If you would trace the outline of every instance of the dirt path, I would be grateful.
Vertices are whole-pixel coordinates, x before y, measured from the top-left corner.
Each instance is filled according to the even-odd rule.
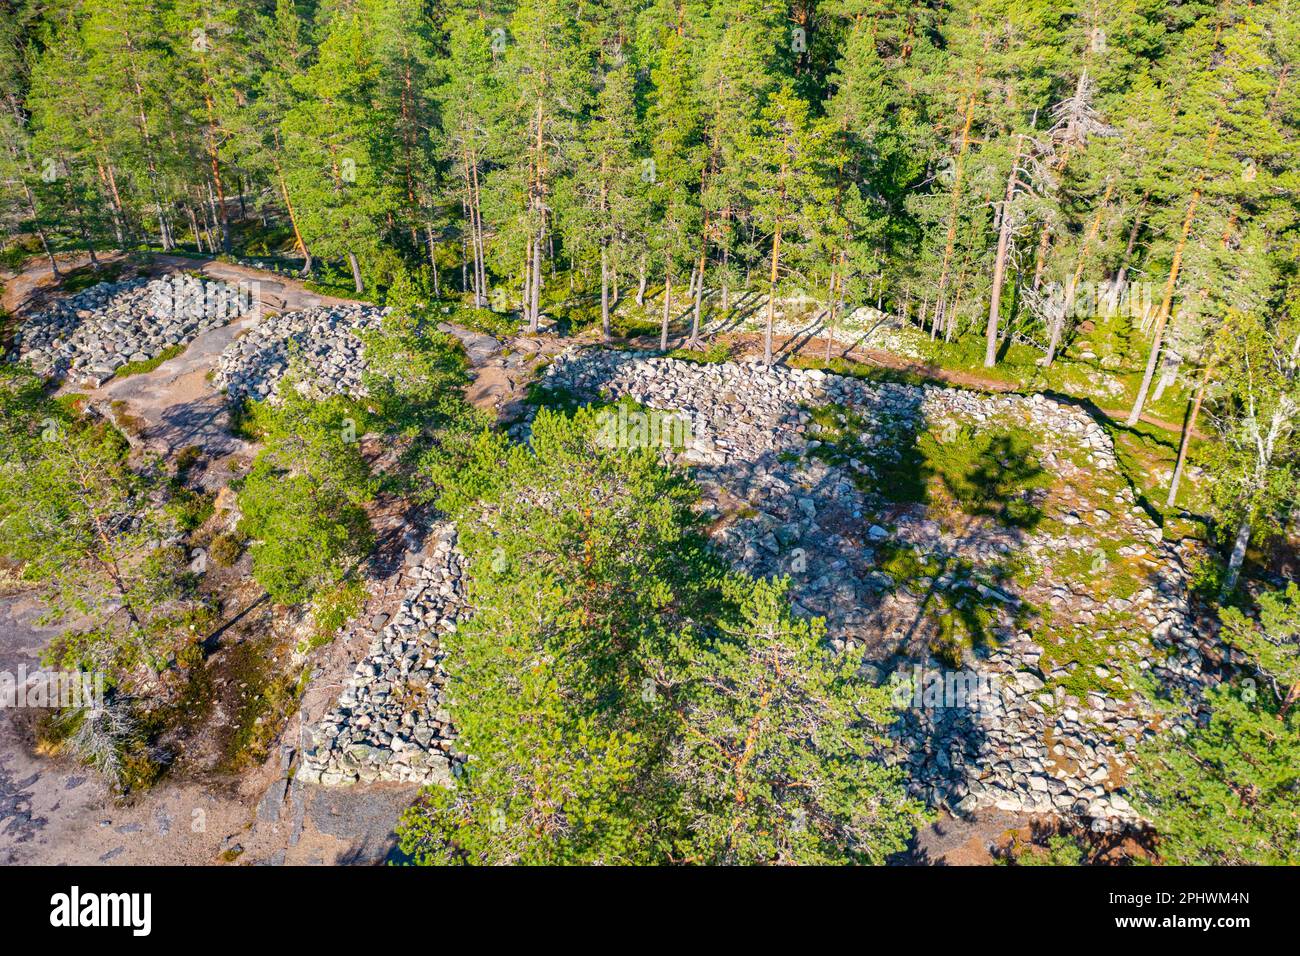
[[[858,347],[845,350],[842,343],[832,341],[832,352],[838,357],[926,378],[965,388],[998,393],[1025,392],[1023,385],[967,371],[948,369],[934,364],[911,359],[891,352]],[[825,355],[826,339],[800,335],[787,337],[784,341],[774,339],[774,355],[780,360],[794,355],[820,357]],[[761,354],[763,336],[759,333],[728,333],[719,337],[723,340],[741,345],[746,355]],[[1144,412],[1140,421],[1179,435],[1183,426]],[[1109,409],[1094,405],[1088,400],[1077,400],[1089,405],[1116,424],[1122,424],[1128,417],[1129,409]],[[1192,435],[1202,441],[1205,436],[1198,430]]]

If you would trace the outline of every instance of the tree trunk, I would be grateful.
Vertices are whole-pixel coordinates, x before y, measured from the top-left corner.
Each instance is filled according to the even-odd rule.
[[[1195,212],[1201,196],[1205,173],[1203,169],[1190,198],[1179,239],[1176,245],[1160,308],[1156,320],[1152,344],[1143,380],[1133,407],[1126,421],[1127,427],[1133,427],[1139,420],[1147,397],[1162,343],[1163,335],[1168,320],[1183,255],[1188,241]],[[1209,136],[1207,144],[1207,157],[1212,153],[1221,125],[1217,121]]]
[[[1014,197],[1018,178],[1018,168],[1023,146],[1023,137],[1018,137],[1016,151],[1006,187],[1005,197],[1000,212],[999,238],[995,263],[986,331],[985,367],[993,367],[996,363],[998,329],[1002,288],[1005,278],[1011,231],[1010,205]]]
[[[698,280],[695,290],[691,333],[687,348],[695,349],[699,347],[699,336],[702,312],[703,282],[705,263],[705,258],[702,252],[698,268]]]
[[[49,242],[45,229],[40,223],[36,205],[34,199],[34,194],[24,181],[24,191],[26,196],[28,207],[44,253],[50,264],[52,275],[56,280],[61,279],[61,273]]]
[[[1117,306],[1118,298],[1125,284],[1129,265],[1142,224],[1142,215],[1148,196],[1144,195],[1141,200],[1130,231],[1124,255],[1119,268],[1114,279],[1112,297]]]
[[[605,341],[609,341],[611,337],[610,330],[610,308],[609,285],[608,252],[606,245],[602,245],[600,261],[601,273],[601,301],[602,333]]]
[[[665,271],[664,298],[661,327],[660,347],[661,351],[667,351],[671,305],[671,274]]]
[[[285,179],[278,158],[273,161],[277,178],[291,223],[297,245],[304,255],[304,266],[303,275],[309,275],[311,271],[312,257],[308,247],[301,233],[294,208],[290,198]]]
[[[542,237],[540,233],[533,243],[532,250],[533,255],[532,274],[532,284],[530,308],[530,331],[536,333],[539,327],[540,311],[540,291],[542,283],[541,258],[542,253],[541,248]]]
[[[639,272],[637,292],[635,298],[636,303],[638,307],[644,307],[645,301],[645,294],[647,282],[646,264],[645,257],[642,255],[639,266]]]
[[[1083,241],[1072,279],[1066,287],[1063,305],[1052,326],[1049,344],[1043,366],[1050,366],[1053,362],[1062,337],[1066,321],[1073,311],[1078,286],[1082,277],[1090,244],[1095,238],[1098,232],[1102,216],[1113,192],[1113,182],[1108,182],[1106,190]]]
[[[530,311],[531,303],[532,239],[530,235],[526,240],[523,275],[523,285],[521,295],[521,317],[531,330],[532,326]]]
[[[764,363],[769,367],[773,364],[773,330],[781,239],[782,228],[778,217],[773,236],[767,312],[765,327],[764,344]]]
[[[1229,560],[1221,592],[1224,597],[1231,594],[1235,589],[1251,535],[1251,525],[1249,516],[1245,516],[1242,520],[1237,533]]]
[[[433,229],[431,224],[426,223],[425,229],[426,233],[426,240],[430,262],[430,269],[433,285],[433,291],[436,298],[441,299],[440,281],[438,265],[436,259],[436,250],[435,239]]]
[[[1176,463],[1171,479],[1171,483],[1166,502],[1166,508],[1174,508],[1179,485],[1188,452],[1189,445],[1215,363],[1215,358],[1211,357],[1204,370],[1201,381],[1195,394],[1188,419],[1182,432]]]
[[[982,64],[976,68],[975,83],[968,96],[961,136],[961,141],[956,161],[945,248],[937,290],[937,297],[941,300],[945,289],[949,268],[954,251],[963,182],[965,157],[970,143],[970,134],[981,75],[983,68]]]
[[[101,185],[101,190],[108,188],[109,206],[115,237],[119,250],[125,252],[126,248],[123,224],[119,206],[110,187],[110,182],[105,162],[96,156],[96,169]]]
[[[196,249],[200,253],[204,252],[203,244],[200,236],[197,219],[190,204],[186,203],[184,208],[190,223],[193,237]]]
[[[476,305],[481,308],[487,306],[487,291],[485,257],[485,242],[483,233],[477,159],[466,154],[466,160],[470,174],[470,209],[474,242],[474,253],[476,280]]]
[[[352,272],[356,293],[361,295],[365,291],[362,277],[357,258],[353,252],[349,252],[347,256]]]

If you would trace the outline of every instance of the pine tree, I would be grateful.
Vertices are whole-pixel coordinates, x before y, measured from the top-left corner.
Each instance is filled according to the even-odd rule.
[[[483,211],[483,181],[486,165],[492,158],[494,128],[499,124],[498,80],[494,70],[490,36],[477,19],[459,17],[449,24],[449,44],[445,80],[437,94],[445,137],[441,157],[454,172],[473,270],[474,306],[481,309],[489,303],[489,290],[486,260],[488,240]]]
[[[294,85],[302,99],[286,116],[282,127],[288,154],[286,173],[289,190],[296,198],[298,223],[307,242],[319,256],[347,258],[357,293],[365,292],[362,261],[371,262],[379,252],[386,214],[397,206],[385,160],[383,114],[374,108],[382,65],[374,50],[370,30],[359,9],[337,14],[329,23],[316,62]]]
[[[747,175],[744,189],[759,231],[770,236],[768,267],[768,295],[764,341],[764,361],[771,366],[773,359],[772,338],[783,250],[783,240],[797,242],[800,236],[813,234],[812,224],[822,218],[831,198],[824,167],[827,129],[809,121],[807,105],[795,95],[791,84],[786,83],[770,97],[754,132],[747,138],[744,152]]]
[[[662,35],[662,45],[651,73],[654,94],[648,112],[651,140],[651,156],[642,165],[642,177],[649,181],[657,227],[653,243],[665,275],[659,348],[667,350],[672,310],[674,279],[690,258],[699,217],[699,198],[696,191],[703,159],[701,154],[699,105],[685,37],[676,29],[668,29]]]
[[[508,128],[511,173],[522,186],[526,199],[520,215],[525,241],[523,306],[529,330],[536,333],[541,312],[544,248],[549,251],[553,236],[554,207],[551,200],[556,181],[563,172],[561,146],[576,136],[576,119],[583,114],[591,93],[586,80],[590,54],[578,26],[574,5],[568,0],[528,0],[514,9],[503,63],[507,78]]]
[[[644,221],[644,192],[640,187],[640,166],[637,160],[637,121],[633,76],[629,65],[625,64],[606,73],[591,122],[587,126],[574,167],[573,179],[581,195],[581,211],[571,229],[574,249],[593,242],[599,250],[600,274],[601,327],[605,339],[610,337],[610,283],[613,270],[626,262],[640,223]]]
[[[825,644],[822,623],[793,618],[784,600],[788,582],[728,582],[740,611],[709,646],[697,650],[682,676],[685,731],[677,735],[667,771],[679,789],[690,834],[675,848],[679,860],[710,865],[881,863],[904,847],[925,816],[921,803],[907,797],[902,772],[877,762],[891,715],[887,689],[866,686],[849,655],[836,656]]]

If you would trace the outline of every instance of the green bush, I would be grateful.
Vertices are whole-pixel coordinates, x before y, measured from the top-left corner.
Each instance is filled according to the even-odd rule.
[[[314,630],[311,646],[321,646],[330,642],[339,630],[345,626],[363,610],[369,595],[364,583],[354,578],[342,582],[332,589],[320,593],[313,599],[311,614]]]
[[[475,308],[467,306],[462,306],[457,308],[447,317],[447,321],[465,328],[500,338],[508,338],[521,332],[517,316],[512,313],[498,313],[486,308]]]
[[[250,473],[239,483],[238,501],[243,517],[241,527],[252,539],[253,576],[279,604],[297,604],[312,598],[319,590],[341,580],[348,569],[371,549],[374,537],[364,505],[374,495],[375,483],[356,439],[361,432],[348,402],[341,399],[314,401],[299,394],[289,378],[282,406],[258,403],[252,407],[253,423],[265,442]]]
[[[215,536],[212,540],[209,547],[209,556],[218,567],[225,568],[233,566],[239,559],[244,549],[245,539],[235,532],[224,532]]]
[[[209,493],[199,492],[183,486],[173,487],[171,500],[168,505],[168,510],[176,522],[178,530],[184,533],[191,532],[203,525],[214,513],[214,496]]]

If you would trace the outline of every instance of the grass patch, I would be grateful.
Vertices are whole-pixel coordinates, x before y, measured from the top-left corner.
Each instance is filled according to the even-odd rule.
[[[171,498],[167,506],[168,511],[175,521],[177,529],[183,533],[189,533],[201,527],[214,513],[215,496],[210,493],[199,492],[174,482],[171,492]]]
[[[42,249],[38,236],[32,234],[14,237],[0,249],[0,268],[6,268],[14,272],[22,272],[27,260],[41,253]]]
[[[117,399],[110,402],[110,410],[114,424],[121,433],[134,437],[142,436],[147,427],[147,423],[141,418],[131,414],[127,411],[128,405],[124,400]]]
[[[661,323],[650,316],[619,312],[611,316],[611,333],[616,337],[629,339],[659,333],[661,329]]]
[[[118,369],[114,377],[116,379],[123,379],[135,375],[154,371],[163,363],[184,353],[187,347],[187,343],[178,343],[167,348],[152,358],[133,362],[129,362]]]
[[[1035,607],[1012,594],[1009,587],[1021,570],[1016,559],[977,567],[973,562],[951,555],[922,554],[910,546],[893,543],[882,546],[879,570],[888,575],[897,587],[901,587],[920,599],[923,612],[935,631],[929,641],[930,652],[947,667],[961,668],[965,651],[994,646],[1005,615],[1012,627],[1021,628],[1038,613]]]
[[[7,310],[0,306],[0,351],[7,351],[11,346],[19,324],[15,316]],[[0,292],[3,292],[4,284],[0,282]]]
[[[670,351],[665,357],[700,364],[721,364],[731,360],[734,350],[731,344],[717,340],[705,349],[691,349],[681,348]]]
[[[453,309],[451,313],[443,318],[453,324],[500,339],[509,338],[521,332],[517,315],[494,312],[490,309],[461,305]]]
[[[266,759],[285,722],[297,707],[311,670],[281,672],[276,669],[270,638],[248,640],[229,649],[234,658],[230,663],[229,674],[239,690],[229,737],[225,743],[221,769],[236,772],[259,764]]]
[[[947,434],[931,429],[921,434],[917,442],[931,493],[940,486],[967,515],[994,518],[1004,525],[1028,530],[1034,528],[1043,517],[1037,492],[1045,492],[1052,487],[1052,477],[1042,466],[1036,452],[1033,434],[1022,428],[1005,428],[977,431],[964,425]]]
[[[801,369],[816,369],[837,375],[875,382],[884,382],[919,386],[927,384],[935,384],[950,385],[945,380],[910,371],[896,369],[854,361],[840,357],[833,358],[828,362],[821,358],[812,356],[795,355],[787,361],[789,367]]]
[[[218,568],[227,568],[233,566],[242,555],[247,539],[234,532],[223,532],[214,536],[209,546],[209,555]]]
[[[378,300],[373,290],[368,290],[358,293],[355,288],[355,284],[349,279],[337,279],[326,276],[319,276],[303,283],[304,288],[317,294],[371,304],[378,304]]]
[[[893,502],[925,502],[926,487],[923,475],[924,461],[918,446],[915,423],[905,421],[891,429],[881,420],[871,424],[860,412],[842,405],[831,404],[808,409],[812,419],[812,431],[820,444],[810,449],[809,454],[831,465],[850,470],[859,490]],[[892,435],[893,440],[881,442],[877,434]]]
[[[807,409],[812,419],[810,430],[818,443],[809,450],[811,456],[851,471],[860,490],[894,503],[922,503],[957,509],[972,517],[990,517],[1012,528],[1031,529],[1042,519],[1041,500],[1052,485],[1052,475],[1040,465],[1033,434],[1024,428],[1003,426],[980,430],[954,424],[920,430],[917,415],[894,421],[878,419],[870,423],[862,413],[845,406],[832,404]]]
[[[370,594],[359,579],[349,579],[328,590],[320,593],[312,600],[311,613],[313,632],[307,642],[306,651],[331,643],[337,633],[363,610]]]
[[[540,377],[528,385],[524,402],[539,409],[544,408],[570,416],[589,404],[599,404],[589,402],[576,392],[566,387],[556,385]]]
[[[1077,549],[1064,548],[1054,552],[1049,560],[1050,578],[1057,581],[1087,584],[1090,595],[1099,601],[1111,598],[1130,599],[1145,586],[1150,574],[1140,567],[1135,559],[1118,553],[1124,542],[1100,537],[1093,546]]]
[[[59,284],[60,291],[70,294],[76,294],[104,282],[112,282],[117,280],[126,269],[125,263],[116,262],[101,266],[98,270],[89,265],[77,268],[64,273]]]

